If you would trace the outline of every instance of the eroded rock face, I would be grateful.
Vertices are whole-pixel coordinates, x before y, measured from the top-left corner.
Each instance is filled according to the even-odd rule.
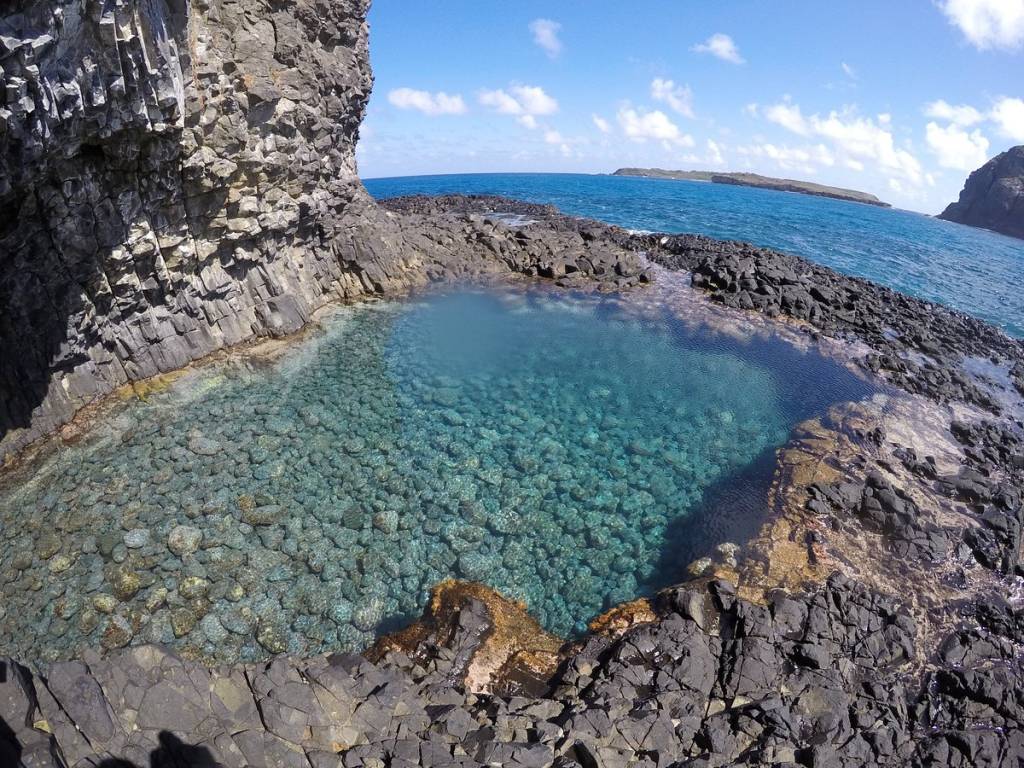
[[[1013,237],[1024,238],[1024,145],[1014,147],[998,155],[970,174],[957,202],[951,203],[938,217],[963,224],[994,230]]]
[[[180,367],[219,348],[257,335],[293,332],[325,301],[404,283],[400,260],[387,240],[387,226],[356,177],[354,147],[372,79],[367,54],[366,0],[272,2],[268,0],[37,0],[9,6],[0,22],[0,432],[10,449],[64,422],[86,401],[129,381]]]

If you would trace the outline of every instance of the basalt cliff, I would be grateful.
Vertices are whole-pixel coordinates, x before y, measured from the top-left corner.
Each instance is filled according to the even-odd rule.
[[[957,202],[952,203],[940,214],[939,218],[972,226],[989,229],[1013,237],[1024,238],[1024,145],[1014,147],[996,156],[969,176]]]
[[[184,366],[232,344],[298,330],[329,302],[397,292],[434,281],[516,273],[571,288],[630,290],[666,271],[686,275],[701,308],[736,324],[772,323],[808,340],[850,345],[862,370],[892,386],[892,398],[803,423],[780,454],[763,529],[754,540],[698,563],[689,582],[598,616],[588,635],[568,643],[544,633],[521,606],[472,583],[439,584],[421,622],[380,640],[363,656],[343,654],[214,667],[187,655],[133,642],[150,617],[113,600],[104,630],[112,642],[75,660],[32,666],[23,658],[0,658],[0,764],[27,767],[227,766],[366,767],[403,766],[813,766],[1019,766],[1024,752],[1024,614],[1013,596],[1021,581],[1024,510],[1024,347],[977,319],[769,250],[691,235],[642,235],[561,215],[550,207],[487,197],[406,198],[375,205],[357,179],[353,150],[370,88],[365,0],[35,0],[5,5],[0,27],[0,454],[11,454],[67,423],[85,405],[120,386]],[[63,518],[25,526],[33,545],[18,553],[0,552],[0,620],[17,601],[18,573],[37,566],[58,581],[74,531]],[[46,619],[52,628],[77,620],[63,598]],[[965,358],[993,365],[980,377],[963,367]],[[134,573],[130,554],[118,572]]]

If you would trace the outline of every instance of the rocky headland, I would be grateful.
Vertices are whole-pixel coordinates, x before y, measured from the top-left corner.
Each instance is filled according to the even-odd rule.
[[[397,293],[438,281],[524,276],[571,288],[634,290],[664,274],[687,277],[700,310],[739,325],[767,323],[844,348],[865,373],[894,387],[885,405],[865,404],[801,424],[780,455],[762,529],[752,540],[693,564],[692,580],[597,617],[589,635],[569,643],[544,633],[521,606],[472,583],[441,583],[420,622],[380,641],[364,656],[334,655],[217,667],[152,646],[135,646],[42,666],[0,661],[0,763],[21,766],[582,766],[1016,766],[1024,756],[1024,619],[1020,604],[1024,476],[1024,346],[982,321],[777,252],[693,235],[642,235],[562,215],[552,208],[489,197],[406,198],[375,205],[356,178],[353,147],[370,87],[364,2],[174,2],[20,2],[2,18],[0,130],[0,432],[10,460],[107,393],[253,338],[293,334],[330,302]]]
[[[1017,238],[1024,238],[1024,145],[1014,147],[998,155],[970,174],[957,201],[951,204],[940,214],[939,218],[967,225],[988,229]]]
[[[747,172],[687,171],[652,168],[620,168],[611,175],[620,176],[632,176],[649,178],[702,181],[797,193],[861,203],[890,208],[890,204],[883,202],[874,195],[860,191],[830,186],[807,181],[770,177]]]

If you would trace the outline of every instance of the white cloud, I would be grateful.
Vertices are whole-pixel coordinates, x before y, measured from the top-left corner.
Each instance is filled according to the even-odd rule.
[[[812,145],[801,147],[792,147],[784,145],[778,145],[768,142],[758,144],[742,146],[737,148],[739,153],[745,156],[771,160],[781,168],[788,170],[797,170],[810,174],[816,173],[817,166],[824,166],[829,167],[835,164],[835,158],[829,149],[823,144]]]
[[[1024,141],[1024,99],[1001,97],[996,103],[990,116],[997,126],[1001,135],[1015,141]]]
[[[723,153],[723,147],[712,139],[708,139],[706,142],[707,152],[707,164],[714,166],[721,166],[725,164],[725,159]]]
[[[983,121],[984,117],[976,108],[968,105],[962,105],[954,106],[941,99],[926,105],[924,111],[925,116],[936,120],[940,120],[967,127]]]
[[[556,58],[561,52],[563,46],[558,36],[562,24],[549,19],[539,18],[534,20],[528,25],[532,34],[534,43],[544,50],[552,58]]]
[[[802,135],[808,135],[810,129],[798,105],[783,102],[765,107],[763,111],[764,117],[768,120],[782,126],[795,133]]]
[[[700,53],[708,53],[722,60],[736,64],[741,64],[745,63],[745,59],[741,55],[731,36],[721,33],[712,34],[705,42],[693,46],[692,51]]]
[[[652,81],[650,89],[652,98],[668,104],[675,112],[689,118],[695,118],[692,106],[692,91],[688,85],[677,85],[671,80],[660,78],[656,78]]]
[[[592,121],[599,131],[606,134],[611,132],[611,127],[607,120],[593,113],[592,117]]]
[[[637,142],[643,142],[649,139],[658,140],[675,145],[690,147],[694,146],[693,138],[681,132],[679,128],[670,120],[666,114],[658,110],[647,112],[640,112],[631,107],[624,107],[616,114],[619,124],[626,136]]]
[[[901,177],[919,186],[923,180],[921,164],[909,151],[896,146],[892,131],[891,116],[887,114],[879,114],[876,118],[862,117],[851,108],[830,112],[825,118],[817,114],[805,117],[798,106],[787,101],[759,109],[760,113],[767,119],[778,124],[799,135],[820,137],[832,143],[832,150],[847,167],[863,166],[865,161],[878,166],[883,170]]]
[[[977,129],[970,133],[955,124],[951,124],[943,128],[934,122],[929,122],[926,127],[926,143],[942,167],[967,171],[975,169],[987,161],[989,142]]]
[[[859,172],[863,171],[865,167],[863,163],[859,161],[852,158],[845,158],[843,164],[848,168]]]
[[[940,6],[952,23],[959,27],[969,42],[982,50],[991,48],[1014,49],[1020,47],[1024,41],[1024,0],[940,0]]]
[[[544,136],[545,142],[551,144],[561,144],[565,142],[565,140],[557,130],[546,130]]]
[[[839,151],[856,159],[875,161],[886,170],[899,174],[915,184],[920,184],[922,177],[922,169],[918,160],[908,150],[896,148],[892,132],[888,130],[890,123],[888,116],[879,116],[879,122],[859,116],[848,111],[841,113],[833,111],[825,119],[815,115],[809,120],[814,134],[831,140]]]
[[[852,80],[857,80],[858,76],[856,70],[852,66],[845,62],[841,62],[841,67],[845,75]]]
[[[532,129],[537,127],[536,117],[553,114],[558,111],[558,102],[538,86],[529,86],[517,85],[509,88],[509,92],[502,89],[486,90],[479,93],[478,99],[481,104],[491,108],[499,113],[516,116],[519,122],[526,127]]]
[[[450,95],[444,92],[431,93],[427,91],[404,88],[398,88],[389,92],[388,99],[391,104],[401,109],[414,109],[431,116],[451,114],[462,114],[468,111],[461,95]]]

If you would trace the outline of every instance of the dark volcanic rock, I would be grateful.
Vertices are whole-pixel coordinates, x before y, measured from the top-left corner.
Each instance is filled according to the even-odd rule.
[[[1014,147],[998,155],[970,174],[957,202],[952,203],[940,214],[938,218],[992,230],[1015,237],[1024,238],[1024,145]]]
[[[54,665],[47,674],[34,676],[6,662],[7,678],[0,677],[0,710],[9,724],[0,747],[17,750],[25,766],[95,765],[106,759],[184,766],[305,765],[326,766],[505,765],[531,767],[562,765],[724,766],[728,765],[927,766],[1014,766],[1024,753],[1020,647],[1024,617],[997,599],[964,614],[964,626],[944,639],[938,660],[919,686],[912,675],[916,626],[898,603],[838,575],[804,596],[777,593],[763,606],[737,598],[730,583],[718,581],[668,590],[657,598],[658,617],[632,627],[615,640],[595,636],[572,654],[551,681],[551,693],[542,697],[468,691],[451,673],[463,663],[464,637],[448,651],[425,637],[429,653],[389,651],[376,664],[357,656],[341,655],[211,670],[152,647],[132,648],[107,659]],[[479,623],[479,610],[468,602],[457,602],[450,621],[472,633]]]

